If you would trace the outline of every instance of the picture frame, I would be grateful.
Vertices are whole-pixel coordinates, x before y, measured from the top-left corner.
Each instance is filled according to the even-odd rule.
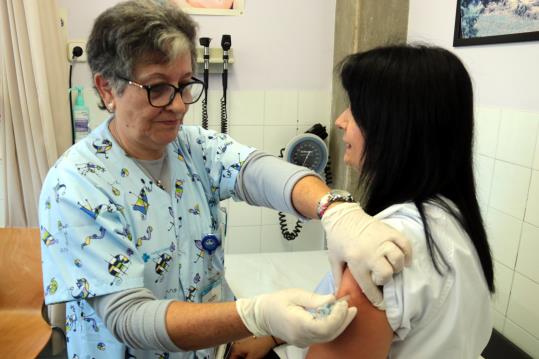
[[[236,16],[243,15],[244,11],[244,0],[174,0],[180,7],[184,11],[189,14],[202,15]]]
[[[518,42],[535,41],[539,41],[539,3],[522,0],[506,1],[508,0],[456,0],[456,7],[453,47]]]

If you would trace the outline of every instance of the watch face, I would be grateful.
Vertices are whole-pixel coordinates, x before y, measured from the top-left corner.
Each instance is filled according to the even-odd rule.
[[[344,190],[335,189],[330,192],[334,195],[337,195],[345,198],[352,195],[350,193]]]
[[[314,135],[307,134],[301,135],[293,139],[289,145],[287,146],[285,159],[290,162],[297,165],[306,167],[319,173],[323,171],[327,163],[328,151],[324,142],[318,137]]]

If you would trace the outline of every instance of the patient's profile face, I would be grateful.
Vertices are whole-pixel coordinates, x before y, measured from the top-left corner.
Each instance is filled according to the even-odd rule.
[[[345,145],[344,162],[356,170],[360,171],[363,161],[364,141],[364,137],[362,132],[354,118],[349,106],[335,121],[336,126],[344,131],[343,137],[343,141]]]

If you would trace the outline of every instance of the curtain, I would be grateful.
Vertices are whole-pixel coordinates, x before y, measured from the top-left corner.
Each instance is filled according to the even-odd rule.
[[[1,150],[4,168],[5,227],[15,227],[38,226],[37,206],[42,183],[49,168],[71,143],[71,126],[67,99],[68,75],[68,65],[65,47],[66,39],[63,31],[56,0],[1,0],[0,5],[0,73],[2,88],[1,93],[0,119],[4,128],[4,137]]]

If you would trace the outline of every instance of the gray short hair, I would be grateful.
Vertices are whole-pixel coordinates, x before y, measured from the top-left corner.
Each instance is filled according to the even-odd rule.
[[[93,76],[98,72],[110,82],[120,95],[125,88],[126,83],[117,77],[131,78],[136,65],[148,63],[166,63],[189,50],[191,55],[193,71],[195,67],[196,50],[195,43],[197,24],[177,6],[168,1],[144,0],[129,0],[118,4],[106,10],[96,19],[87,44],[88,62]]]

